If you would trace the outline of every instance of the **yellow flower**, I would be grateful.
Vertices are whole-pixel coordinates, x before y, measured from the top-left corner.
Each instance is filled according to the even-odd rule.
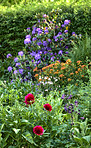
[[[68,26],[66,26],[66,30],[68,30]]]

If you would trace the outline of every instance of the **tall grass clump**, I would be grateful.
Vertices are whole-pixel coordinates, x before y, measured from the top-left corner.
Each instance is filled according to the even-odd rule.
[[[76,63],[76,61],[80,60],[84,62],[85,64],[87,56],[90,61],[91,59],[91,46],[90,48],[91,44],[91,42],[90,35],[89,37],[87,33],[86,33],[84,38],[81,40],[79,40],[77,44],[74,42],[73,43],[73,47],[70,53],[72,60],[73,61]]]

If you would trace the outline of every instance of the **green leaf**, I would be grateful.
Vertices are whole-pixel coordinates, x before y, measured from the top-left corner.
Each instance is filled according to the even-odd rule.
[[[88,142],[86,143],[90,143],[91,141],[91,136],[89,135],[87,136],[82,137],[83,141],[84,139]]]
[[[13,128],[13,130],[17,135],[18,133],[21,129],[19,129]]]
[[[23,134],[22,135],[26,140],[32,144],[36,145],[36,146],[38,145],[34,142],[32,137],[30,133],[28,132],[26,132]]]

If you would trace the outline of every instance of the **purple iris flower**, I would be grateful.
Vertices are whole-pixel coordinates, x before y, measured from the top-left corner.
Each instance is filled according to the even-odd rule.
[[[17,56],[15,59],[14,57],[14,62],[17,62],[18,60]]]
[[[52,55],[51,59],[54,63],[54,58],[56,57],[53,56]]]
[[[62,23],[61,27],[65,27],[64,23],[63,25]]]
[[[65,99],[66,95],[64,93],[61,98],[61,99]]]
[[[47,41],[43,41],[43,46],[47,46]]]
[[[60,33],[59,31],[58,35],[62,35],[61,31]]]
[[[47,47],[48,52],[50,50],[52,49],[49,47]]]
[[[46,34],[50,32],[48,30],[44,30],[44,34]]]
[[[60,41],[64,40],[62,39],[64,38],[60,38]]]
[[[36,33],[34,28],[32,31],[32,35]]]
[[[40,42],[37,43],[38,46],[41,46],[42,44],[41,40]]]
[[[67,113],[68,109],[65,107],[64,108],[64,109]]]
[[[23,74],[23,69],[19,69],[19,73],[22,74]]]
[[[72,35],[75,36],[77,34],[74,32],[72,32]]]
[[[16,65],[16,67],[21,65],[19,64],[21,63],[16,63],[15,67]]]
[[[71,95],[66,99],[71,99],[72,97],[72,95]]]
[[[38,33],[38,35],[42,34],[42,30],[39,30]]]
[[[13,68],[10,66],[8,68],[9,73],[10,72],[11,72]]]
[[[65,54],[69,54],[68,50],[67,52],[66,50]]]
[[[40,23],[40,20],[38,18],[38,23]]]
[[[22,51],[18,52],[19,57],[20,56],[23,56],[24,52],[23,54],[23,51]]]
[[[24,41],[24,44],[28,44],[32,42],[31,41],[30,38],[26,38]]]
[[[64,30],[64,33],[68,33],[68,30]]]
[[[63,54],[63,51],[61,50],[57,53],[61,55]]]
[[[9,53],[8,55],[7,53],[7,58],[11,57],[13,56]]]
[[[70,22],[70,20],[65,20],[64,23],[64,25],[68,25]]]
[[[30,30],[30,27],[28,27],[27,30]]]
[[[75,101],[75,105],[78,106],[78,101]]]
[[[53,41],[50,39],[48,39],[48,42],[51,43]]]
[[[41,57],[39,53],[38,52],[35,56],[35,60],[39,60]]]
[[[31,56],[35,56],[36,54],[36,52],[32,51],[32,53],[30,53]]]
[[[52,56],[53,54],[51,51],[50,55]]]
[[[31,39],[33,40],[31,41],[36,41],[38,39],[35,37]]]
[[[84,117],[79,117],[83,120],[84,120]]]
[[[68,46],[65,46],[65,49],[68,49]]]
[[[14,71],[15,76],[18,72],[17,70],[14,70]]]
[[[26,38],[30,38],[31,40],[31,36],[30,35],[26,35]]]

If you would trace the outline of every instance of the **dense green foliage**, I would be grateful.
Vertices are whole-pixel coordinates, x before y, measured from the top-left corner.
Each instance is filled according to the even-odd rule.
[[[32,28],[33,24],[37,23],[36,22],[36,20],[35,16],[38,12],[42,12],[47,14],[55,8],[55,9],[59,8],[60,11],[59,14],[60,19],[64,20],[67,19],[71,20],[72,25],[70,29],[70,32],[75,31],[78,35],[79,33],[82,34],[84,37],[84,33],[87,32],[89,36],[90,34],[90,21],[89,21],[91,16],[90,12],[91,10],[89,6],[80,6],[80,7],[72,5],[68,6],[61,3],[56,4],[52,3],[50,3],[50,4],[46,6],[47,5],[42,6],[42,4],[37,4],[36,7],[35,7],[31,5],[22,5],[19,7],[12,7],[8,9],[6,8],[2,13],[0,10],[0,25],[1,23],[0,30],[1,35],[0,38],[0,52],[1,50],[0,57],[3,59],[6,55],[8,53],[12,53],[10,54],[16,55],[17,52],[22,49],[24,45],[23,41],[25,36],[24,29],[26,29],[28,27]]]

